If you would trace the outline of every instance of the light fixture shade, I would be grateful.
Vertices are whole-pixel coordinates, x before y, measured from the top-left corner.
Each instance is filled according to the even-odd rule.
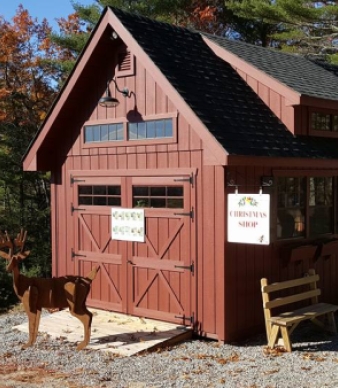
[[[109,87],[109,81],[107,81],[107,84],[105,96],[100,99],[99,101],[99,105],[103,107],[110,108],[115,107],[119,105],[119,100],[118,100],[114,97],[112,97]],[[115,84],[116,85],[115,81],[113,80]]]
[[[109,95],[107,95],[103,97],[99,100],[99,105],[103,107],[109,108],[118,106],[119,104],[119,100]]]
[[[111,80],[114,84],[117,92],[121,93],[125,98],[130,97],[131,95],[128,88],[123,88],[123,90],[119,89],[115,79],[113,78],[109,81],[108,79],[107,84],[106,91],[106,95],[99,100],[99,105],[103,107],[109,108],[118,106],[119,104],[119,100],[118,100],[114,97],[112,97],[109,86]]]

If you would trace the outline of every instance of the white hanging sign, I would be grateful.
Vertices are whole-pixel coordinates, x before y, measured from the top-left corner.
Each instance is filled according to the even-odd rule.
[[[144,209],[112,208],[112,240],[117,240],[143,242],[145,241],[145,218]]]
[[[228,222],[228,242],[232,242],[263,245],[269,245],[270,241],[270,194],[228,194],[228,212],[227,216]]]

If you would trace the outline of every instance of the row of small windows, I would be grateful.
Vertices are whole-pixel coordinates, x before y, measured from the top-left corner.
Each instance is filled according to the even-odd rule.
[[[163,119],[161,120],[152,120],[133,123],[128,123],[126,136],[125,136],[123,123],[110,124],[90,125],[85,126],[84,131],[84,142],[87,143],[104,142],[130,140],[160,139],[173,137],[173,123],[172,119]],[[323,112],[311,112],[311,129],[317,131],[338,132],[338,115],[322,113]]]
[[[133,207],[146,208],[184,208],[184,190],[182,186],[133,186],[132,192],[133,198]],[[82,185],[78,187],[78,205],[97,206],[121,206],[121,186],[115,185]]]
[[[311,129],[314,130],[321,131],[338,132],[338,115],[322,113],[320,112],[312,112],[311,117]]]
[[[107,142],[112,141],[135,140],[153,139],[172,138],[173,136],[173,123],[172,119],[163,119],[161,120],[153,120],[127,124],[127,139],[125,139],[124,128],[123,123],[110,124],[90,125],[85,126],[84,131],[84,143]]]

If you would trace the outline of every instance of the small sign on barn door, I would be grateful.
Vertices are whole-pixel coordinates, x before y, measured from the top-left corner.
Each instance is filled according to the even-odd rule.
[[[145,241],[145,218],[144,209],[112,208],[112,240],[117,240],[143,242]]]
[[[228,194],[228,241],[242,243],[264,245],[269,245],[270,241],[270,194]]]

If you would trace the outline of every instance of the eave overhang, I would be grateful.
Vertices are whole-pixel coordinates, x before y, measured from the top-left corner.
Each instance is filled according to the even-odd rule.
[[[280,94],[286,99],[286,106],[298,106],[300,105],[313,107],[317,108],[338,109],[338,101],[325,99],[314,96],[302,94],[277,80],[231,52],[222,47],[204,35],[202,36],[207,45],[212,49],[215,54],[228,63],[240,72],[244,72],[260,82],[267,87]]]

